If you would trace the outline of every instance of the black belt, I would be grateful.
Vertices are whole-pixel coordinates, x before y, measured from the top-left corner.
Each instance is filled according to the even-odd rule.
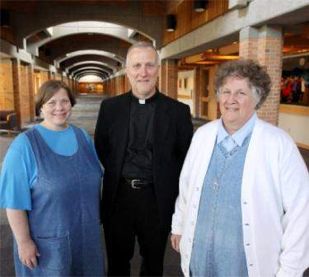
[[[124,178],[123,176],[123,179],[127,185],[128,184],[132,189],[140,189],[149,188],[151,187],[153,183],[148,181],[136,178]]]

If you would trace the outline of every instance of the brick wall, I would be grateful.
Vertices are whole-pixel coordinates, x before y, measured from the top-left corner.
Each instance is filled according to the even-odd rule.
[[[30,109],[31,109],[29,101],[30,96],[29,79],[29,66],[25,64],[20,64],[20,82],[21,84],[19,93],[20,95],[20,106],[21,122],[22,126],[25,122],[29,122],[31,119],[31,114]]]
[[[272,89],[267,99],[263,105],[258,111],[259,117],[275,125],[278,124],[280,96],[280,84],[282,68],[282,30],[275,26],[264,26],[258,29],[250,27],[241,30],[240,35],[240,50],[239,48],[240,57],[251,59],[258,61],[261,65],[265,66],[267,71],[271,78],[272,82]]]
[[[272,82],[272,88],[270,93],[265,102],[261,108],[258,112],[259,116],[267,121],[272,123],[278,125],[279,114],[280,94],[280,87],[282,68],[282,37],[277,35],[272,36],[266,33],[266,37],[260,37],[258,45],[258,61],[266,67],[267,71],[271,78]]]

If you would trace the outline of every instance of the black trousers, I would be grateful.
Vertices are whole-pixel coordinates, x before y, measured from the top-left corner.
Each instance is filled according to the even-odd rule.
[[[130,261],[134,255],[135,238],[137,238],[139,245],[142,261],[140,273],[141,276],[162,276],[163,272],[163,267],[164,255],[168,234],[168,230],[161,227],[159,219],[159,215],[154,192],[152,186],[141,189],[132,189],[128,184],[123,182],[120,186],[112,216],[107,220],[104,226],[108,263],[108,276],[130,276]]]

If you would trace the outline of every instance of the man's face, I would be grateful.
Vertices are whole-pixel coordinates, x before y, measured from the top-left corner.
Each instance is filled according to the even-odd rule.
[[[156,88],[156,83],[159,71],[159,67],[157,59],[157,55],[155,51],[151,48],[133,48],[129,53],[127,57],[126,73],[132,88],[132,93],[138,98],[142,99],[146,99],[150,97],[155,94]]]

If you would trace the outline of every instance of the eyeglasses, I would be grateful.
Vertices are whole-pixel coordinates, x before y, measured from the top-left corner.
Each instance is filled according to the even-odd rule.
[[[229,90],[224,90],[220,91],[220,89],[218,94],[219,96],[220,97],[225,99],[230,97],[233,96],[233,98],[237,99],[238,100],[246,98],[249,95],[248,92],[247,92],[240,90],[233,92]]]
[[[71,105],[71,103],[69,99],[63,99],[59,101],[53,100],[49,101],[44,104],[45,105],[49,108],[51,109],[56,107],[58,103],[61,107],[66,107],[70,105]]]

